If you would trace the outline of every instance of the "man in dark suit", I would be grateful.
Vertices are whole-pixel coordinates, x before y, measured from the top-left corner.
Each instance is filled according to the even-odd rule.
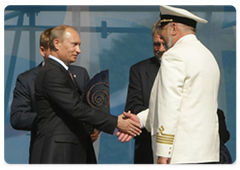
[[[159,29],[157,28],[158,22],[153,25],[152,29],[153,47],[153,51],[155,56],[139,62],[134,65],[130,68],[130,74],[128,92],[127,100],[126,104],[125,111],[130,111],[135,114],[136,114],[148,108],[151,89],[157,73],[160,66],[160,60],[162,56],[165,51],[164,44],[162,39],[160,39]],[[151,136],[149,132],[144,128],[140,136],[135,137],[135,143],[134,164],[153,164],[153,157],[151,140]]]
[[[25,72],[20,74],[17,78],[16,85],[13,94],[13,99],[11,107],[11,116],[10,121],[13,128],[17,130],[22,130],[31,131],[31,135],[30,148],[29,154],[31,155],[31,149],[33,144],[36,131],[36,116],[37,118],[35,99],[34,95],[35,89],[35,85],[34,87],[36,76],[43,64],[45,64],[46,60],[50,53],[49,44],[49,36],[52,29],[53,28],[49,28],[42,33],[40,37],[40,53],[44,59],[38,66]],[[70,69],[74,75],[76,81],[80,89],[85,89],[86,86],[89,80],[88,74],[85,68],[77,66],[70,66]],[[95,130],[92,134],[92,140],[93,142],[97,139],[99,132]]]
[[[37,131],[32,153],[31,158],[31,163],[96,163],[96,160],[91,140],[86,128],[85,123],[86,123],[104,132],[112,134],[116,127],[121,131],[135,136],[141,132],[139,123],[123,119],[123,115],[115,116],[93,109],[83,102],[81,96],[81,89],[77,88],[74,78],[68,68],[70,64],[76,61],[77,55],[81,52],[80,47],[81,42],[80,37],[76,30],[70,26],[62,25],[53,29],[51,32],[49,44],[50,46],[51,54],[44,65],[39,72],[36,78],[35,87],[35,95],[37,110]]]
[[[42,33],[40,37],[40,53],[43,57],[45,61],[42,62],[36,67],[18,75],[15,88],[13,92],[13,99],[11,107],[11,117],[10,121],[13,128],[19,130],[32,130],[32,126],[34,121],[36,117],[36,108],[34,100],[34,85],[36,76],[38,72],[42,66],[45,62],[50,53],[50,49],[45,47],[48,46],[49,36],[52,28],[49,28]]]

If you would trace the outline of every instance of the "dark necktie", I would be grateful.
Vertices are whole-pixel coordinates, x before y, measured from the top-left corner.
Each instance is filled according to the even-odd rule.
[[[68,71],[70,76],[72,80],[76,87],[76,84],[72,73],[69,69]]]
[[[81,96],[83,92],[82,93],[81,87],[77,84],[71,71],[68,69],[69,74],[75,86],[77,91],[78,91]]]

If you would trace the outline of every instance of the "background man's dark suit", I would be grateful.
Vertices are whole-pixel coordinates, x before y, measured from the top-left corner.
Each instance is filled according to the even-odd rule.
[[[22,130],[31,131],[30,156],[31,154],[31,150],[34,140],[36,132],[36,118],[37,114],[36,112],[35,95],[34,97],[35,89],[35,81],[37,74],[42,66],[42,63],[36,67],[25,72],[20,74],[17,78],[16,85],[13,93],[14,95],[11,107],[11,119],[10,119],[12,127],[17,130]],[[71,65],[70,68],[71,71],[74,75],[76,83],[80,86],[81,89],[85,89],[86,86],[89,80],[89,77],[87,72],[85,68],[79,66],[75,66]]]
[[[95,110],[83,103],[81,98],[67,70],[57,62],[49,58],[48,59],[44,67],[42,67],[37,76],[35,86],[35,92],[38,120],[37,124],[38,128],[33,148],[31,159],[32,163],[96,163],[96,161],[91,139],[84,126],[83,122],[87,123],[105,132],[112,134],[117,124],[117,117]]]
[[[36,76],[41,67],[41,64],[36,67],[18,75],[15,88],[13,92],[13,99],[11,107],[11,117],[10,121],[13,128],[19,130],[28,130],[26,131],[32,130],[32,126],[35,118],[36,118],[36,108],[34,96],[34,90],[35,92],[34,85]]]
[[[11,124],[14,129],[19,130],[31,131],[31,138],[30,143],[29,154],[31,154],[32,146],[34,141],[36,130],[36,115],[37,115],[36,111],[36,107],[34,94],[35,90],[34,86],[35,82],[35,79],[38,72],[42,66],[42,63],[36,67],[25,72],[20,74],[17,78],[16,84],[13,93],[13,99],[11,107],[11,116],[10,120]]]
[[[153,57],[148,59],[141,61],[130,68],[130,72],[129,83],[127,99],[125,110],[126,111],[130,111],[135,114],[139,113],[139,112],[148,108],[150,94],[155,78],[160,66],[159,60],[156,59],[156,57]],[[149,132],[144,128],[142,131],[141,135],[136,137],[135,140],[135,146],[134,163],[137,164],[148,164],[153,163],[153,157],[151,140],[151,136]]]

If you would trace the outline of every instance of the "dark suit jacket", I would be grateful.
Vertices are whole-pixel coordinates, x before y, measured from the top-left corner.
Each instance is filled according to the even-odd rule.
[[[11,114],[10,121],[13,128],[17,130],[22,130],[31,131],[31,139],[30,143],[29,154],[31,154],[31,152],[36,132],[36,114],[37,116],[36,109],[35,99],[34,95],[35,89],[34,90],[35,79],[38,72],[42,66],[42,63],[38,65],[38,66],[23,73],[18,76],[17,79],[15,88],[13,92],[13,99],[11,107]]]
[[[35,95],[34,97],[35,89],[35,81],[37,74],[42,66],[42,63],[36,67],[25,72],[20,74],[17,78],[16,84],[15,88],[13,92],[13,99],[11,107],[11,116],[10,121],[13,128],[17,130],[22,130],[31,131],[31,136],[30,149],[29,153],[31,156],[31,152],[36,132],[36,118],[37,114],[36,112]],[[85,89],[87,84],[89,81],[89,77],[87,72],[85,68],[78,66],[71,65],[70,67],[69,67],[75,78],[76,83],[81,91]]]
[[[35,95],[37,110],[38,121],[37,122],[37,128],[38,128],[35,140],[31,157],[31,163],[96,163],[94,152],[90,136],[84,127],[83,121],[105,132],[112,134],[117,124],[117,117],[94,109],[83,103],[81,98],[67,70],[57,62],[49,58],[44,67],[41,68],[36,78],[35,89]]]
[[[148,108],[149,104],[149,100],[151,91],[155,78],[160,66],[159,61],[154,57],[141,61],[130,68],[130,73],[128,91],[127,100],[126,104],[125,111],[131,110],[132,113],[136,114]],[[149,132],[144,128],[140,136],[135,137],[135,146],[134,163],[137,164],[148,164],[153,163],[153,160],[151,144],[151,136]]]
[[[38,72],[42,66],[42,63],[38,65],[38,66],[18,75],[16,82],[15,88],[13,92],[13,100],[11,106],[11,116],[10,121],[13,128],[17,130],[25,130],[30,131],[32,130],[32,126],[37,114],[36,112],[35,97],[34,95],[35,91],[35,80]],[[69,67],[74,76],[75,80],[77,84],[81,90],[82,91],[86,88],[87,84],[89,81],[89,77],[87,72],[85,68],[78,66],[71,65],[70,67]]]
[[[155,78],[160,66],[159,61],[154,57],[147,59],[139,62],[131,67],[130,70],[129,82],[127,99],[125,108],[125,112],[131,110],[132,113],[136,114],[148,108],[149,104],[149,100],[151,91]],[[142,134],[138,137],[144,137],[144,134]]]
[[[25,130],[29,131],[32,130],[32,125],[36,117],[36,108],[34,94],[35,88],[34,90],[35,79],[37,74],[40,69],[42,64],[40,64],[40,65],[21,74],[17,77],[15,88],[13,92],[13,99],[11,107],[11,116],[10,121],[13,128],[19,130]]]

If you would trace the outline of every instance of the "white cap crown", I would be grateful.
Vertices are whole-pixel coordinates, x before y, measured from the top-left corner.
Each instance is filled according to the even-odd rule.
[[[162,23],[173,22],[178,22],[195,27],[196,27],[197,22],[203,23],[207,23],[208,21],[195,15],[188,11],[184,9],[168,6],[162,5],[160,7],[160,12],[161,12],[160,16],[161,18],[160,22]]]

